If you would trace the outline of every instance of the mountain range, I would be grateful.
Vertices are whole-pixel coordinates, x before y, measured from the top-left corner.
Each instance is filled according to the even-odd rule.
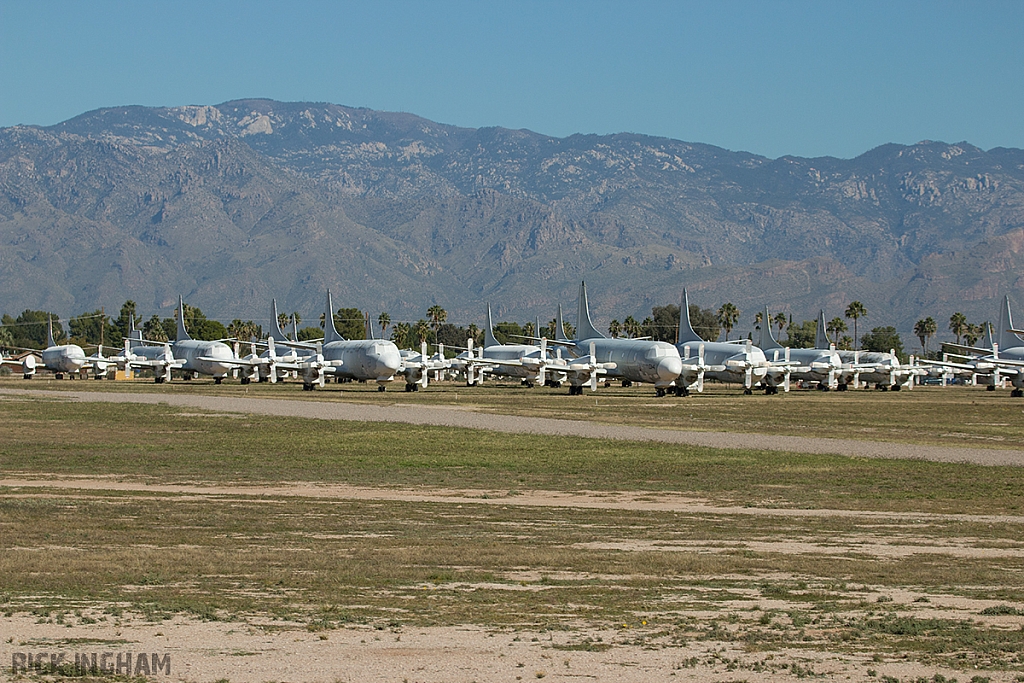
[[[526,130],[456,127],[405,114],[319,103],[291,103],[252,99],[211,106],[115,107],[92,111],[51,127],[23,125],[0,128],[0,313],[42,308],[66,316],[134,299],[141,314],[167,316],[180,295],[212,318],[268,320],[270,298],[312,320],[319,316],[328,286],[337,304],[390,314],[392,321],[420,319],[436,303],[458,324],[481,323],[484,302],[492,302],[497,319],[550,319],[559,301],[573,320],[579,281],[586,280],[597,325],[605,329],[610,318],[646,317],[654,306],[677,302],[685,285],[692,303],[714,309],[729,300],[742,310],[738,331],[746,331],[763,305],[805,320],[822,308],[830,319],[858,299],[869,312],[859,326],[894,325],[906,335],[917,318],[933,315],[942,331],[951,312],[962,311],[971,321],[992,320],[1003,293],[1024,304],[1024,150],[927,141],[911,145],[886,144],[852,159],[783,157],[776,159],[701,144],[628,133],[555,138]]]

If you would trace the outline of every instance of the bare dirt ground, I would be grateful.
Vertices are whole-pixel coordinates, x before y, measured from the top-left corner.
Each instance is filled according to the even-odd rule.
[[[803,679],[871,681],[889,677],[900,680],[951,680],[970,681],[971,674],[897,659],[878,661],[868,656],[837,654],[797,646],[783,647],[770,654],[745,652],[734,643],[707,641],[681,646],[660,641],[657,636],[635,643],[644,632],[643,625],[614,629],[561,632],[538,632],[484,628],[477,626],[377,629],[353,626],[318,634],[293,624],[203,622],[181,618],[155,623],[126,614],[114,622],[71,627],[38,623],[23,617],[2,619],[4,633],[16,633],[18,638],[0,644],[5,679],[14,680],[9,665],[16,653],[65,655],[65,661],[74,662],[74,653],[109,653],[109,667],[116,669],[117,654],[138,654],[170,656],[170,675],[163,670],[151,680],[211,681],[400,681],[431,683],[540,680],[645,683],[652,681],[741,681],[760,682]],[[984,679],[1002,683],[1018,680],[1010,673],[993,675],[987,671]],[[593,651],[579,649],[589,638]]]
[[[391,422],[488,430],[500,432],[571,436],[631,441],[648,441],[718,448],[735,448],[880,458],[897,458],[990,465],[1024,465],[1024,451],[949,447],[842,439],[644,428],[621,425],[604,425],[586,421],[488,414],[453,406],[385,406],[349,403],[213,396],[77,391],[47,392],[43,390],[0,388],[0,395],[41,397],[47,395],[75,401],[90,402],[161,404],[220,412],[288,416],[318,419],[369,422]]]

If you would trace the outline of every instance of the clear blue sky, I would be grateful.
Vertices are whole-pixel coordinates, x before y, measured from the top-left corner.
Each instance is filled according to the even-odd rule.
[[[829,2],[662,2],[536,1],[311,2],[221,1],[43,2],[0,0],[0,127],[21,123],[49,125],[94,108],[127,104],[159,105],[210,104],[246,97],[317,101],[410,112],[453,125],[526,128],[545,134],[635,132],[713,144],[775,157],[783,155],[852,157],[886,142],[911,143],[924,139],[969,142],[986,149],[997,146],[1024,147],[1024,2]]]

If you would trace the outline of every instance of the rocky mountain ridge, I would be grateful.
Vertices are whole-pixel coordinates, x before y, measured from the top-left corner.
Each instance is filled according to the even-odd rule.
[[[868,324],[895,324],[904,332],[924,314],[941,320],[957,309],[975,320],[991,319],[1003,292],[1021,299],[1024,235],[1024,151],[925,141],[912,146],[884,145],[853,159],[767,158],[706,145],[632,134],[552,136],[498,128],[467,129],[436,123],[416,116],[324,104],[242,100],[212,106],[98,109],[52,127],[18,126],[0,130],[0,275],[6,312],[39,307],[70,314],[134,298],[143,312],[166,313],[179,292],[214,318],[264,318],[272,296],[286,309],[319,315],[325,288],[332,287],[337,302],[392,314],[392,319],[417,319],[434,302],[445,307],[454,321],[479,321],[484,300],[492,302],[499,318],[550,318],[558,301],[573,311],[579,280],[587,280],[597,321],[649,314],[651,306],[676,301],[686,285],[694,302],[710,308],[730,300],[744,311],[739,330],[765,304],[803,320],[824,307],[831,318],[855,298],[868,305]]]

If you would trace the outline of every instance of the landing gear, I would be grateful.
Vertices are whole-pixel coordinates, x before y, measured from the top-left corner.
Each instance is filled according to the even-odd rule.
[[[1024,389],[1016,388],[1011,391],[1011,398],[1020,398],[1024,397]]]
[[[661,397],[665,397],[667,393],[665,388],[661,388],[659,387],[657,388],[656,389],[656,397],[661,398]]]
[[[58,373],[60,372],[56,373],[55,372],[54,376],[56,380],[62,380],[64,377],[63,373]]]
[[[303,386],[303,391],[310,391],[310,392],[314,390],[314,385],[310,383],[304,383]]]
[[[993,384],[994,385],[990,385],[986,386],[986,391],[994,391],[996,390],[996,386]]]
[[[242,385],[246,385],[250,384],[251,380],[251,378],[247,376],[243,376],[242,378],[241,376],[240,382]]]
[[[837,386],[837,391],[844,392],[844,391],[848,391],[849,387],[849,385],[845,383],[842,383]]]
[[[751,388],[747,387],[749,388],[744,388],[743,393],[745,395],[752,395],[753,392]]]
[[[583,395],[584,390],[582,385],[576,386],[570,385],[569,390],[569,396],[579,396]]]
[[[414,392],[419,391],[420,385],[416,383],[411,384],[407,383],[405,386],[405,392]],[[380,387],[380,390],[384,390],[384,387]]]
[[[621,385],[624,388],[628,388],[632,386],[632,381],[630,380],[622,380]]]
[[[901,391],[902,387],[902,386],[898,384],[895,384],[891,386],[891,390],[895,392],[897,392]]]
[[[765,395],[778,395],[779,391],[777,386],[769,385],[765,385]]]
[[[214,380],[216,385],[218,385],[222,384],[223,378],[221,377],[215,377]]]
[[[379,387],[378,385],[378,392],[384,392],[386,391],[386,387],[384,385],[380,385]]]
[[[159,375],[154,378],[155,383],[158,384],[163,384],[165,381],[165,377],[161,375]]]
[[[31,379],[33,375],[31,374],[24,374],[23,377],[24,380],[29,380]]]
[[[685,397],[690,395],[690,392],[688,388],[684,386],[675,386],[674,389],[674,393],[676,397]]]

